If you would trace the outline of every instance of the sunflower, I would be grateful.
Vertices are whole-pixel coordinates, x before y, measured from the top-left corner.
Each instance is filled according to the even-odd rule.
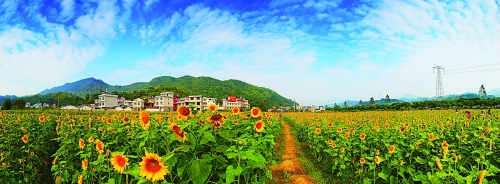
[[[240,113],[240,109],[237,107],[236,107],[232,109],[232,113],[235,115],[236,115]]]
[[[128,123],[130,120],[130,118],[128,117],[126,117],[122,120],[126,123]]]
[[[342,128],[337,128],[337,132],[340,133],[342,132]]]
[[[344,136],[347,140],[348,139],[350,134],[350,132],[346,132]]]
[[[25,134],[22,138],[22,140],[24,143],[28,143],[28,136],[26,135]]]
[[[222,126],[222,124],[218,122],[214,122],[216,123],[213,123],[213,126],[215,130],[217,130],[221,128]]]
[[[89,164],[87,159],[83,159],[85,160],[82,160],[82,168],[84,171],[88,169],[88,164]]]
[[[251,110],[251,114],[250,112],[251,117],[256,118],[260,116],[261,114],[261,110],[257,107],[253,107]]]
[[[345,148],[343,146],[341,149],[340,147],[340,152],[342,152],[342,154],[345,150]]]
[[[264,129],[265,125],[266,124],[261,121],[257,121],[254,126],[254,129],[258,132],[262,132]]]
[[[331,140],[328,140],[328,144],[333,144],[333,140],[329,139]]]
[[[392,153],[390,154],[394,153],[395,150],[395,146],[393,145],[391,145],[389,149],[389,153]]]
[[[53,161],[52,164],[55,165],[57,163],[58,157],[59,156],[56,156]]]
[[[331,146],[332,148],[336,148],[337,145],[334,143],[332,143]]]
[[[322,131],[318,128],[316,128],[314,134],[316,134],[316,135],[320,133]]]
[[[360,163],[363,164],[365,163],[365,159],[364,158],[360,158]]]
[[[188,107],[184,106],[179,106],[177,109],[177,110],[178,117],[182,118],[180,119],[187,118],[192,115],[192,113],[190,109]]]
[[[220,114],[215,114],[207,118],[207,121],[211,122],[209,123],[213,123],[217,122],[221,124],[224,124],[225,123],[225,119],[224,116],[223,116]]]
[[[435,161],[437,166],[439,169],[440,170],[444,169],[443,168],[441,163],[439,157],[436,157]]]
[[[83,182],[83,176],[81,175],[79,175],[78,180],[78,184],[83,184],[84,180]]]
[[[187,140],[186,132],[185,131],[180,129],[180,125],[179,127],[176,123],[172,123],[169,127],[175,134],[178,139],[183,142],[183,141]]]
[[[328,125],[328,126],[330,129],[333,125],[334,124],[330,122]]]
[[[435,138],[433,133],[430,133],[428,138],[430,139],[428,140],[432,142]]]
[[[213,103],[212,103],[208,105],[208,109],[212,112],[215,112],[217,110],[217,106]]]
[[[142,161],[139,163],[140,167],[140,176],[145,177],[146,179],[154,182],[164,180],[164,175],[168,174],[169,172],[166,165],[165,167],[163,164],[161,156],[160,158],[157,154],[148,153],[146,152],[144,157],[142,157]]]
[[[94,138],[92,136],[88,138],[88,142],[91,142],[91,144],[94,140]]]
[[[112,156],[111,160],[111,164],[116,172],[120,173],[124,173],[123,172],[125,168],[128,164],[128,159],[125,155],[118,153],[113,153]]]
[[[147,111],[141,111],[139,115],[140,125],[141,123],[142,128],[146,130],[148,129],[150,125],[149,120],[149,116]]]
[[[34,156],[36,154],[34,152],[30,152],[30,156]]]
[[[364,140],[366,136],[366,134],[365,133],[361,133],[360,135],[360,139]]]
[[[83,139],[79,139],[79,146],[82,150],[84,148],[85,144],[84,140]]]
[[[2,167],[5,168],[6,168],[7,163],[6,165],[6,163],[2,163]]]
[[[111,118],[107,118],[106,122],[109,124],[113,123],[112,122],[112,119]]]
[[[379,156],[376,156],[374,159],[375,163],[378,164],[382,161],[381,160]]]
[[[378,149],[376,149],[376,153],[375,151],[376,155],[380,155],[378,154],[380,153]]]
[[[482,182],[487,172],[487,170],[482,170],[479,177],[478,184],[482,184]]]
[[[101,155],[104,151],[104,143],[102,143],[98,138],[95,142],[96,146],[96,149]]]
[[[45,122],[45,117],[43,115],[39,117],[39,122]]]
[[[389,124],[387,123],[386,122],[385,127],[386,130],[389,129]]]
[[[445,159],[448,153],[448,144],[445,140],[442,144],[443,154],[443,156]]]

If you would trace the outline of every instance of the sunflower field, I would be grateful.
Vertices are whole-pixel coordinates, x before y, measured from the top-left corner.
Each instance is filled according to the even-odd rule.
[[[214,108],[194,113],[187,107],[180,106],[176,113],[164,113],[101,111],[88,112],[68,111],[0,111],[0,183],[149,183],[265,183],[273,176],[269,167],[272,163],[276,136],[281,128],[278,114],[261,112],[257,107],[247,112],[241,112],[236,108],[231,112],[219,112]]]
[[[472,111],[473,117],[469,119],[464,113],[456,113],[452,111],[394,111],[331,113],[283,113],[285,117],[295,129],[297,138],[306,145],[306,152],[315,163],[317,168],[323,168],[323,172],[331,176],[328,180],[337,183],[436,183],[498,183],[500,179],[500,148],[496,145],[500,142],[499,133],[500,124],[499,111],[493,111],[492,115],[480,115],[479,111]]]

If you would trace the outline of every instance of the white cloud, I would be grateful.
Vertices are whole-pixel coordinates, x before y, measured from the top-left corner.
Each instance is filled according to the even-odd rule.
[[[281,6],[290,4],[294,3],[298,3],[303,1],[305,0],[273,0],[268,4],[271,8],[275,8]]]
[[[72,18],[74,14],[74,8],[75,4],[74,0],[59,0],[61,9],[60,13],[60,17],[61,19],[66,21]]]
[[[144,11],[147,12],[150,8],[151,4],[152,6],[153,4],[158,2],[160,0],[146,0],[144,3]]]
[[[308,0],[303,6],[307,8],[315,8],[318,12],[322,12],[330,8],[334,8],[338,6],[338,3],[335,1],[320,0],[316,2],[315,0]]]

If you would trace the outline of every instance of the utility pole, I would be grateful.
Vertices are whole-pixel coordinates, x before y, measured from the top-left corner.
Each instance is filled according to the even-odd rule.
[[[436,64],[434,68],[433,66],[433,72],[434,74],[434,69],[438,70],[437,71],[436,86],[436,100],[440,101],[441,100],[442,100],[444,95],[444,91],[442,82],[442,78],[441,71],[442,69],[444,74],[444,68],[441,66],[437,66]]]
[[[296,101],[294,97],[294,111],[295,113],[296,105]]]

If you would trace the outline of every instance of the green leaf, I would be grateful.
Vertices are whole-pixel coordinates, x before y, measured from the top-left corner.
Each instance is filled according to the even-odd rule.
[[[193,161],[192,162],[187,172],[194,184],[201,184],[205,182],[207,180],[212,169],[211,161],[211,157],[209,155],[205,154],[204,154],[201,159],[197,159]]]
[[[364,178],[363,181],[364,184],[371,184],[372,182],[372,180],[368,178]]]
[[[388,175],[387,175],[382,172],[381,172],[377,174],[379,175],[378,176],[383,179],[386,180],[388,179]]]
[[[229,184],[233,182],[235,176],[239,176],[243,170],[239,165],[235,170],[234,167],[231,165],[229,165],[226,169],[226,184]]]
[[[111,178],[110,178],[107,183],[110,184],[115,184],[115,179]]]
[[[240,153],[242,159],[247,159],[252,160],[258,162],[264,162],[266,161],[264,157],[259,153],[253,153],[249,151],[244,151]]]
[[[136,178],[140,177],[139,174],[140,174],[140,170],[139,166],[135,163],[134,163],[130,165],[127,170],[124,171],[124,174],[129,174]]]

